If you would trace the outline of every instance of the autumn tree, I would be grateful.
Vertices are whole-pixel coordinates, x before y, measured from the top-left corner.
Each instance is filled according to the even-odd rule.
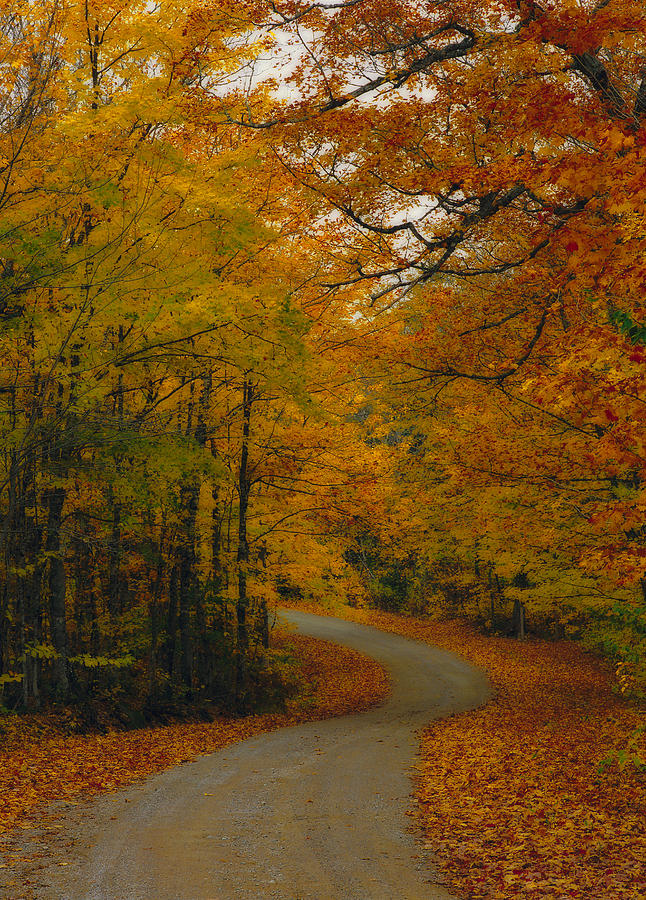
[[[205,379],[188,370],[180,353],[178,365],[168,368],[168,349],[190,344],[194,330],[214,332],[231,312],[229,306],[207,312],[206,301],[217,305],[225,291],[211,288],[226,267],[258,235],[251,213],[233,211],[226,193],[232,178],[214,138],[199,142],[191,159],[182,151],[182,127],[197,79],[210,73],[210,85],[233,64],[227,42],[244,24],[214,34],[215,20],[222,22],[223,11],[191,10],[179,19],[172,3],[152,9],[137,3],[54,5],[7,10],[2,32],[4,86],[2,243],[5,376],[2,417],[4,436],[2,680],[20,682],[24,704],[39,703],[43,677],[47,693],[63,700],[84,681],[83,670],[126,665],[132,660],[133,634],[123,627],[136,607],[132,567],[138,568],[141,589],[149,551],[154,559],[153,597],[164,588],[166,556],[176,554],[180,560],[180,664],[171,649],[167,663],[190,690],[192,678],[185,605],[195,541],[193,471],[203,471],[198,405]],[[137,482],[153,475],[152,457],[168,446],[167,427],[178,429],[172,452],[181,451],[174,470],[180,484],[170,491],[170,511],[161,491]],[[187,417],[176,404],[193,396]],[[169,591],[175,588],[171,566]]]
[[[335,499],[335,490],[361,475],[339,459],[339,439],[353,440],[346,409],[321,349],[332,316],[311,302],[309,265],[318,266],[316,243],[301,236],[309,205],[289,209],[286,171],[217,117],[218,103],[235,70],[257,52],[236,9],[196,5],[180,14],[175,5],[122,2],[8,10],[5,26],[7,118],[2,136],[7,164],[1,236],[5,291],[3,349],[6,364],[2,394],[3,463],[2,680],[7,701],[30,706],[45,700],[87,699],[96,690],[140,692],[152,708],[201,697],[246,711],[274,676],[266,650],[270,604],[290,578],[343,566],[342,555],[324,544],[332,525],[348,515],[348,498]],[[322,400],[336,395],[336,410]]]
[[[485,554],[484,584],[502,585],[522,606],[526,583],[553,597],[552,617],[577,624],[594,607],[632,637],[624,648],[633,659],[643,611],[644,544],[643,449],[643,169],[646,84],[643,69],[644,4],[582,1],[570,3],[433,3],[424,5],[365,2],[273,5],[264,15],[277,36],[274,48],[298,57],[286,80],[293,94],[267,110],[267,100],[227,106],[227,116],[266,136],[297,183],[328,209],[326,269],[320,280],[322,291],[354,290],[356,315],[368,334],[390,326],[394,338],[377,341],[386,365],[365,366],[365,376],[396,408],[395,431],[412,436],[403,466],[419,472],[417,484],[434,483],[435,510],[454,541],[472,569]],[[530,531],[536,554],[502,551],[511,527],[524,536]],[[464,535],[464,501],[468,504],[469,534]],[[554,588],[573,577],[575,586]]]

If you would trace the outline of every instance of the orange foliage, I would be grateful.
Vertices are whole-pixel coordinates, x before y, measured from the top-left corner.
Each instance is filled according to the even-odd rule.
[[[303,694],[289,702],[286,713],[255,715],[240,719],[222,717],[210,722],[184,722],[156,728],[76,736],[63,735],[51,719],[33,717],[31,725],[23,718],[10,731],[0,757],[0,794],[3,798],[0,813],[0,832],[17,826],[40,810],[43,804],[56,799],[75,800],[115,790],[152,774],[260,733],[303,722],[360,711],[380,701],[388,692],[388,680],[381,666],[358,652],[313,638],[282,632],[274,635],[274,646],[288,647],[300,663],[305,687]]]
[[[533,641],[520,646],[511,639],[483,638],[462,627],[443,639],[430,629],[429,639],[461,652],[489,671],[497,687],[497,698],[481,710],[433,725],[424,733],[417,796],[424,827],[459,889],[472,898],[516,897],[637,898],[645,894],[646,808],[643,779],[633,767],[599,770],[600,762],[625,744],[626,738],[638,724],[638,714],[610,692],[607,673],[571,644]]]
[[[485,637],[463,623],[424,621],[380,612],[347,609],[347,617],[458,653],[487,671],[496,686],[496,697],[482,709],[430,724],[423,736],[416,794],[418,816],[430,846],[437,852],[439,864],[449,872],[452,891],[471,900],[518,897],[635,900],[646,895],[646,800],[643,770],[630,765],[602,764],[621,751],[642,720],[638,711],[612,690],[610,670],[572,643]]]

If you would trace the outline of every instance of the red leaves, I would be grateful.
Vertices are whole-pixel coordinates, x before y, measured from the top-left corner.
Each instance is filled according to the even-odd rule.
[[[453,876],[457,890],[470,898],[571,897],[586,900],[591,897],[634,898],[640,890],[644,795],[639,772],[613,768],[601,774],[597,767],[611,748],[622,745],[639,720],[638,712],[623,705],[611,692],[608,675],[571,644],[534,641],[523,645],[513,640],[484,638],[458,625],[426,626],[426,638],[462,653],[486,668],[496,681],[497,697],[487,707],[456,719],[434,724],[424,738],[422,770],[418,791],[426,832]]]
[[[419,816],[426,833],[428,847],[435,850],[442,866],[451,874],[451,892],[470,900],[563,899],[633,900],[646,894],[643,864],[646,814],[643,776],[635,767],[599,764],[626,746],[641,720],[639,711],[627,705],[612,690],[610,672],[571,643],[488,638],[457,622],[430,622],[378,612],[348,611],[349,617],[457,652],[489,671],[497,690],[496,698],[482,709],[431,724],[423,739],[417,793]]]
[[[301,664],[304,684],[302,693],[290,703],[287,713],[258,715],[240,719],[220,718],[212,722],[185,722],[157,728],[78,736],[64,735],[52,718],[10,719],[3,723],[9,733],[0,757],[0,793],[2,800],[0,815],[0,832],[16,826],[32,815],[41,804],[57,799],[69,799],[113,791],[169,767],[257,734],[305,721],[331,717],[365,709],[382,699],[388,691],[388,681],[382,668],[374,661],[352,650],[304,636],[274,634],[274,643],[279,646],[288,645]]]

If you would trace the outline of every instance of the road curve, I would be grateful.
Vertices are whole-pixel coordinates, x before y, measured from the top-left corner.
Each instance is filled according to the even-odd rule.
[[[457,656],[433,647],[343,620],[290,611],[282,616],[304,633],[352,647],[378,660],[390,673],[393,691],[385,704],[361,714],[298,726],[251,739],[149,778],[146,782],[80,807],[64,827],[59,845],[69,847],[66,865],[44,865],[35,895],[43,900],[208,900],[448,900],[452,895],[436,881],[427,851],[421,850],[406,814],[411,787],[408,771],[417,749],[416,731],[430,720],[483,704],[491,690],[485,676]]]

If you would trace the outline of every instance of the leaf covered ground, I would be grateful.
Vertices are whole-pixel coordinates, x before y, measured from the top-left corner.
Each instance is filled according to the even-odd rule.
[[[305,721],[326,718],[367,708],[385,697],[388,691],[388,681],[383,669],[374,661],[353,650],[302,635],[281,632],[274,634],[273,643],[276,648],[286,649],[299,660],[304,686],[302,692],[289,702],[286,713],[255,715],[239,719],[222,717],[210,722],[184,722],[160,727],[86,735],[66,735],[54,716],[36,716],[29,718],[8,717],[1,720],[5,732],[0,745],[0,833],[30,822],[49,800],[75,800],[118,789],[152,774],[260,733]]]
[[[627,757],[646,759],[643,736],[630,740],[643,722],[643,713],[613,691],[612,670],[571,642],[535,640],[520,642],[510,638],[482,636],[465,623],[422,620],[374,611],[348,609],[345,616],[459,653],[490,673],[497,695],[484,708],[433,723],[423,734],[415,804],[428,841],[449,877],[453,892],[470,900],[514,898],[600,900],[641,900],[646,894],[646,805],[644,769]]]

